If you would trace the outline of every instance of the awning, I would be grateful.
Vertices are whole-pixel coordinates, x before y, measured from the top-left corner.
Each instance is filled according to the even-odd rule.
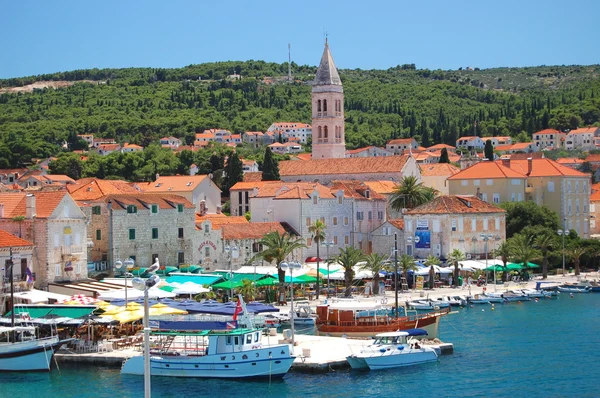
[[[186,274],[179,273],[175,274],[172,274],[164,279],[169,283],[175,282],[180,283],[192,282],[201,285],[208,286],[223,279],[220,275],[207,275],[197,274]]]
[[[90,314],[95,310],[96,306],[62,306],[58,307],[54,306],[15,306],[15,315],[23,313],[28,313],[30,318],[40,318],[51,314],[60,317],[76,318]],[[10,317],[11,311],[5,316]]]
[[[319,261],[320,262],[324,262],[324,260],[318,257],[314,256],[312,257],[307,257],[305,260],[305,262],[315,262]]]
[[[32,304],[36,303],[40,303],[44,302],[47,303],[50,299],[58,301],[67,299],[71,296],[61,294],[48,292],[35,289],[27,291],[17,292],[14,293],[14,297],[23,300],[29,300]]]

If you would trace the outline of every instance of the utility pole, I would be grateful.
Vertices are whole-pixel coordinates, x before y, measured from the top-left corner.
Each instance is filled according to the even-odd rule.
[[[395,232],[394,235],[394,253],[395,273],[394,277],[395,291],[395,313],[396,319],[398,316],[398,310],[399,306],[398,299],[398,251],[397,232]]]

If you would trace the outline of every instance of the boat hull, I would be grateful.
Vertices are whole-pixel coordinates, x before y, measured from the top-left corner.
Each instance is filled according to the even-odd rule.
[[[3,344],[0,348],[0,372],[7,372],[46,371],[50,371],[52,362],[53,355],[62,343],[57,337],[41,340],[37,340],[8,344]]]
[[[256,378],[283,377],[289,370],[295,358],[290,355],[289,345],[280,345],[232,353],[201,356],[186,355],[170,356],[152,355],[150,359],[151,376],[208,378]],[[135,356],[125,361],[121,370],[121,374],[144,375],[144,356]]]
[[[442,316],[449,313],[449,308],[416,316],[406,317],[382,319],[372,322],[362,322],[359,317],[353,321],[343,322],[325,322],[321,323],[317,319],[317,329],[316,334],[322,336],[345,337],[371,337],[381,333],[406,330],[416,328],[425,329],[430,339],[438,337],[439,321]]]
[[[428,349],[424,350],[405,350],[401,353],[396,353],[370,356],[363,358],[371,370],[379,370],[400,367],[409,366],[431,362],[435,362],[438,360],[438,356],[433,349]]]

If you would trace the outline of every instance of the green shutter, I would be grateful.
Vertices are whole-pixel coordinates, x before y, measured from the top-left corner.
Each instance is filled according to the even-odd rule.
[[[158,212],[158,205],[153,204],[151,208],[153,214],[157,214]]]
[[[152,239],[158,239],[158,228],[152,228]]]
[[[101,230],[99,229],[97,230],[96,231],[96,240],[101,240]]]
[[[129,229],[129,239],[131,240],[135,240],[135,229]]]
[[[179,204],[177,205],[178,211],[179,213],[180,211],[180,213],[184,211],[184,206],[183,204]]]

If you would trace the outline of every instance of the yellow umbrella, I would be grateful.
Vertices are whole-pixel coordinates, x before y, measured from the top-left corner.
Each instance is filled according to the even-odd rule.
[[[117,320],[121,323],[127,323],[136,321],[143,318],[144,313],[142,308],[131,308],[126,310],[125,310],[111,316],[112,319]]]
[[[318,277],[322,278],[323,276],[323,274],[315,269],[310,269],[305,275],[311,276],[314,277]]]
[[[102,309],[105,311],[99,316],[108,316],[117,314],[126,310],[127,309],[123,306],[110,305]]]
[[[180,315],[187,314],[188,312],[184,310],[173,308],[161,303],[159,303],[154,305],[149,308],[149,315],[151,316],[166,315]]]

